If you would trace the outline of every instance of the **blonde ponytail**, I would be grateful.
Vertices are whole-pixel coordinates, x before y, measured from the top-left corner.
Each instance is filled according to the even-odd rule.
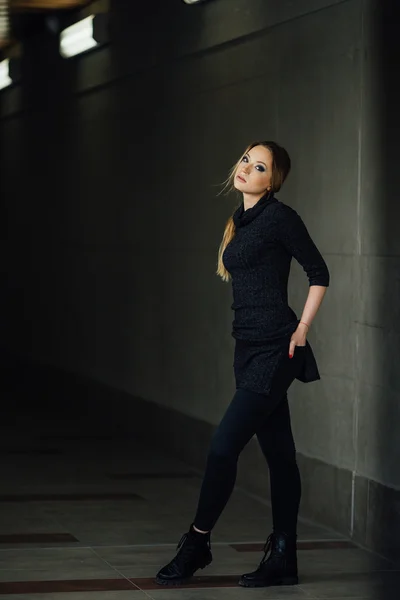
[[[222,257],[225,250],[227,246],[231,241],[234,237],[236,228],[232,217],[230,217],[227,222],[219,249],[218,256],[218,267],[216,273],[221,277],[223,281],[228,282],[230,279],[230,275],[224,265]]]

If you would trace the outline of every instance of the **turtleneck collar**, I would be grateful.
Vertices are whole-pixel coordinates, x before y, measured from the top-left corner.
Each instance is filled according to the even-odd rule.
[[[265,194],[254,206],[244,211],[244,205],[243,201],[233,215],[233,220],[236,227],[240,227],[244,226],[248,224],[252,221],[263,211],[266,206],[272,202],[276,202],[277,200],[274,196],[274,192],[270,191]]]

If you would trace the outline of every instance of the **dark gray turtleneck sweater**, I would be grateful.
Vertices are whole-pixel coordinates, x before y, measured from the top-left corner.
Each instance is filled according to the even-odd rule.
[[[292,256],[296,259],[306,272],[310,285],[329,286],[329,272],[325,262],[310,236],[302,220],[295,210],[276,199],[270,192],[253,207],[244,211],[243,203],[234,214],[234,221],[236,228],[235,236],[225,250],[223,257],[224,264],[232,277],[234,321],[233,326],[233,336],[238,339],[252,341],[263,341],[282,340],[293,333],[298,323],[297,316],[288,304],[288,281]]]

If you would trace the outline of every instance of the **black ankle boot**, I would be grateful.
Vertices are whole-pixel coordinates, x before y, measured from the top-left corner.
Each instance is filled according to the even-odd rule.
[[[156,582],[161,585],[179,585],[191,577],[199,568],[203,569],[212,562],[211,546],[210,539],[210,533],[202,534],[195,531],[191,525],[189,532],[183,535],[177,547],[178,552],[174,559],[159,571],[156,577]]]
[[[262,587],[282,585],[294,585],[298,583],[296,546],[296,535],[290,536],[284,533],[272,533],[268,538],[264,548],[264,556],[257,570],[253,572],[242,575],[239,581],[239,585],[245,587]]]

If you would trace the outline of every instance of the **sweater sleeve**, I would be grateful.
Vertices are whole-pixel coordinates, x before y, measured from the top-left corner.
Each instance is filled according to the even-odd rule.
[[[296,211],[287,205],[280,205],[285,210],[279,210],[276,221],[277,229],[277,239],[284,247],[298,262],[303,268],[307,275],[310,286],[315,285],[329,287],[330,275],[326,264],[321,254],[310,236],[304,223]]]

